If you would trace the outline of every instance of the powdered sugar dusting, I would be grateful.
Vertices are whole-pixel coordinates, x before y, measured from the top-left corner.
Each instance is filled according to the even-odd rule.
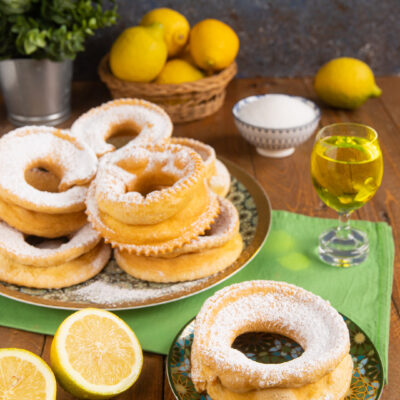
[[[201,157],[205,165],[207,170],[211,170],[216,160],[216,154],[214,148],[200,141],[194,139],[178,137],[170,138],[171,143],[189,147],[198,153]]]
[[[217,200],[217,196],[209,190],[210,201],[206,210],[179,236],[171,239],[167,241],[156,244],[134,244],[122,243],[120,236],[110,227],[105,224],[102,220],[95,196],[96,186],[94,181],[89,188],[88,195],[86,201],[88,219],[96,230],[100,231],[105,241],[115,247],[121,250],[126,250],[135,254],[148,256],[153,255],[159,255],[171,251],[185,243],[189,242],[193,237],[193,233],[198,235],[210,228],[211,225],[219,213],[219,204]],[[119,241],[117,242],[117,236]]]
[[[9,226],[5,222],[0,222],[0,251],[4,254],[11,258],[16,259],[21,263],[30,265],[33,263],[40,266],[43,261],[49,262],[53,259],[57,259],[64,254],[68,254],[63,262],[77,257],[94,247],[100,240],[100,235],[88,223],[75,233],[72,236],[68,242],[64,243],[54,240],[47,241],[46,246],[43,245],[36,247],[26,242],[23,234],[15,229]]]
[[[166,139],[171,136],[172,130],[172,123],[169,117],[162,109],[151,103],[142,100],[134,99],[121,99],[114,100],[92,109],[77,119],[71,127],[71,131],[73,135],[83,140],[100,156],[115,149],[111,144],[106,143],[106,139],[111,136],[110,131],[116,127],[123,124],[133,122],[140,130],[138,134],[128,145],[133,144],[143,144],[153,142],[158,142]]]
[[[2,137],[0,141],[0,163],[2,170],[0,177],[0,187],[2,191],[2,196],[23,207],[38,211],[54,210],[61,212],[72,207],[83,209],[87,189],[84,185],[90,181],[96,172],[97,161],[93,152],[70,136],[68,131],[60,131],[54,128],[46,127],[25,127],[14,130]],[[60,185],[65,191],[57,193],[39,191],[27,183],[24,175],[26,170],[43,165],[54,165],[62,175]]]
[[[86,302],[91,302],[97,304],[118,305],[130,302],[140,303],[150,299],[165,297],[172,295],[177,292],[181,293],[186,291],[189,292],[191,288],[199,284],[200,280],[193,282],[184,282],[172,285],[161,285],[158,287],[143,287],[145,288],[119,287],[103,281],[94,281],[87,285],[76,289],[73,293],[76,298]]]
[[[96,180],[97,191],[96,196],[98,200],[105,199],[123,204],[133,203],[137,204],[158,201],[169,192],[174,193],[188,187],[199,174],[199,165],[197,156],[193,151],[189,151],[182,146],[172,145],[166,145],[164,146],[150,146],[144,147],[134,146],[122,148],[114,152],[104,156],[101,160]],[[153,191],[145,196],[134,190],[136,182],[144,175],[156,173],[156,171],[175,177],[176,181],[173,185],[167,188]],[[129,186],[132,190],[128,191]]]
[[[233,390],[254,389],[288,386],[295,387],[314,382],[336,367],[349,350],[349,335],[347,327],[340,315],[323,299],[303,289],[282,282],[264,281],[252,281],[230,286],[218,292],[205,302],[196,320],[193,360],[193,379],[202,386],[202,382],[218,377],[222,383]],[[260,364],[249,359],[240,352],[231,348],[233,340],[243,332],[261,331],[280,333],[295,339],[305,350],[301,357],[282,364]],[[209,374],[203,372],[202,364],[208,367]]]

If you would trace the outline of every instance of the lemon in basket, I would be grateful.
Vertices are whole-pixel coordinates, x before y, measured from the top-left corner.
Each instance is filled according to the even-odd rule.
[[[160,24],[153,24],[148,26],[137,26],[129,28],[123,31],[113,44],[110,53],[110,67],[113,75],[122,80],[137,82],[150,82],[160,73],[167,59],[167,47],[163,38],[164,27]]]
[[[235,31],[226,24],[221,21],[214,19],[206,19],[196,24],[191,30],[189,42],[190,48],[190,52],[197,66],[207,71],[216,71],[221,70],[227,67],[234,61],[239,49],[239,39]]]
[[[155,82],[159,84],[178,84],[186,82],[192,82],[204,78],[204,73],[194,66],[185,60],[181,59],[174,59],[167,62]]]
[[[171,57],[178,54],[184,47],[188,39],[190,28],[190,26],[185,16],[174,10],[169,8],[158,8],[146,13],[139,24],[145,26],[155,23],[159,23],[163,25],[164,29],[164,39],[167,45],[168,52],[168,56]]]
[[[57,387],[55,377],[52,371],[45,361],[36,355],[24,349],[8,348],[2,348],[0,351],[0,399],[15,400],[27,399],[44,400],[55,400]]]
[[[343,57],[331,60],[320,68],[314,80],[314,87],[317,94],[323,101],[329,105],[340,108],[350,109],[354,109],[362,105],[368,98],[380,96],[381,90],[375,83],[373,72],[367,64],[360,60],[353,58]]]
[[[87,308],[74,313],[64,320],[57,330],[52,343],[50,355],[52,368],[60,384],[69,392],[78,398],[93,399],[103,399],[115,396],[131,387],[141,372],[143,361],[142,349],[134,333],[127,324],[113,313],[103,310],[91,308]]]

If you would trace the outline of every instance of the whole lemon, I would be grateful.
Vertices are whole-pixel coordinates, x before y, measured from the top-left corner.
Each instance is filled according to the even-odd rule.
[[[233,29],[223,22],[215,19],[207,19],[198,23],[192,28],[189,41],[190,45],[190,52],[197,66],[207,71],[216,71],[224,69],[234,61],[239,49],[239,39]]]
[[[145,14],[140,23],[140,25],[147,26],[154,23],[159,23],[163,25],[164,29],[164,39],[167,45],[168,53],[168,57],[171,57],[179,53],[184,48],[189,36],[190,26],[185,16],[172,9],[166,8],[157,8]]]
[[[325,103],[334,107],[349,109],[354,109],[362,105],[368,98],[380,96],[381,90],[375,83],[373,72],[367,64],[360,60],[353,58],[342,57],[331,60],[320,68],[314,80],[314,87],[317,94]]]
[[[159,24],[154,24],[146,27],[137,26],[126,29],[116,40],[113,44],[110,53],[110,67],[112,72],[117,78],[129,81],[140,82],[150,82],[160,73],[167,59],[167,47],[163,38],[163,27]]]
[[[167,62],[155,82],[159,84],[178,84],[186,82],[190,82],[198,80],[204,78],[204,73],[195,67],[185,60],[181,59],[174,59]]]

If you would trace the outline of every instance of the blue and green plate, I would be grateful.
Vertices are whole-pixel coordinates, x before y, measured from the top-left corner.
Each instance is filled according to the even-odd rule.
[[[350,351],[354,364],[353,376],[350,388],[344,400],[378,400],[381,395],[384,383],[383,368],[381,360],[375,346],[362,329],[347,317],[343,317],[348,327],[350,333],[351,347]],[[191,370],[190,357],[194,331],[194,318],[179,332],[170,349],[167,361],[167,374],[171,389],[177,400],[212,400],[207,394],[196,393],[191,377]],[[235,340],[233,347],[239,350],[252,360],[263,363],[282,363],[298,357],[302,354],[303,350],[297,343],[286,337],[268,333],[251,333],[242,335]]]

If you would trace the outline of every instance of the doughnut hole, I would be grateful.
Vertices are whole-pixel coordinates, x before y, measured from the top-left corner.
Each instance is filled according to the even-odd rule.
[[[119,124],[113,125],[107,133],[106,138],[106,142],[111,145],[118,149],[122,147],[138,136],[141,130],[141,128],[132,121],[127,121]]]
[[[248,358],[254,361],[266,364],[277,364],[284,363],[299,357],[305,350],[295,341],[285,336],[264,332],[249,332],[240,335],[236,338],[232,345],[233,348],[240,351]]]
[[[40,191],[56,193],[60,192],[59,187],[61,180],[61,173],[55,168],[45,164],[26,169],[24,176],[27,183],[36,189]]]
[[[59,248],[62,244],[66,243],[70,240],[69,238],[65,236],[53,239],[44,238],[32,235],[28,235],[24,237],[25,242],[29,244],[34,247],[42,249],[55,249]]]
[[[150,193],[155,191],[159,191],[170,187],[174,185],[179,179],[179,178],[171,174],[161,172],[157,174],[153,173],[145,173],[139,176],[127,189],[128,193],[130,191],[139,192],[144,198]]]

